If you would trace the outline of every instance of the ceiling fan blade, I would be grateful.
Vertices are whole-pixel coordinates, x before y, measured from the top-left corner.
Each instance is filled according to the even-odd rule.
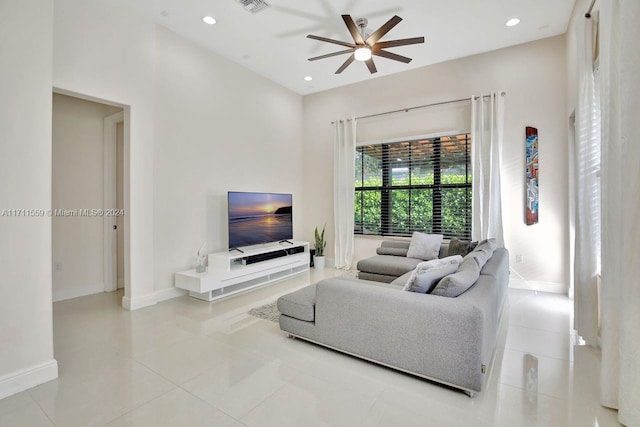
[[[394,60],[399,61],[404,63],[408,63],[412,61],[412,58],[410,58],[400,55],[382,50],[372,50],[372,54]]]
[[[376,43],[375,48],[380,49],[409,45],[416,44],[424,43],[425,39],[424,37],[417,37],[413,38],[403,39],[389,41],[385,41]]]
[[[339,74],[345,70],[355,59],[355,55],[353,53],[342,65],[335,73],[335,74]]]
[[[365,62],[371,74],[373,74],[377,72],[377,69],[374,63],[373,58],[371,58]]]
[[[381,38],[393,28],[403,19],[396,15],[394,15],[393,17],[377,30],[366,39],[365,42],[367,45],[372,46]]]
[[[359,31],[358,28],[353,20],[350,15],[342,15],[342,17],[346,25],[350,32],[353,39],[356,44],[363,45],[364,43],[362,36]]]
[[[319,56],[313,57],[308,59],[309,61],[313,61],[317,60],[331,57],[347,53],[352,53],[356,49],[352,48],[350,49],[344,50],[331,53]]]
[[[313,35],[307,35],[307,38],[335,44],[347,47],[355,48],[357,46],[354,44],[341,41]]]

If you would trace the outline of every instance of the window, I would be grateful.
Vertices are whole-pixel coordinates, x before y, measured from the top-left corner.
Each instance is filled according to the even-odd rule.
[[[471,172],[470,157],[471,141],[469,133],[434,138],[403,141],[376,145],[361,146],[356,149],[355,186],[355,235],[410,236],[415,231],[437,234],[442,234],[446,237],[458,237],[471,238]]]

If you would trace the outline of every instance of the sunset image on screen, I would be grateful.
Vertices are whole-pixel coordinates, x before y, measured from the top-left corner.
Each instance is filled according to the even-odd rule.
[[[235,248],[263,243],[292,239],[292,194],[228,192],[229,229],[229,248]]]

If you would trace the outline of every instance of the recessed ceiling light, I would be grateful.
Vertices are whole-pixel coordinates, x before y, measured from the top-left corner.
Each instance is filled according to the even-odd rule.
[[[216,19],[211,16],[205,16],[202,18],[203,22],[204,22],[209,25],[213,25],[217,23]]]
[[[306,81],[311,81],[314,79],[310,76],[305,76],[304,79]]]
[[[512,27],[517,25],[520,23],[520,19],[518,18],[512,18],[508,20],[505,25],[509,27]]]

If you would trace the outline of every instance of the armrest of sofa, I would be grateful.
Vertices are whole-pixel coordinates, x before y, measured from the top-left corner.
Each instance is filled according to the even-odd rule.
[[[482,385],[482,364],[489,364],[485,360],[485,329],[487,325],[487,311],[481,307],[485,304],[492,305],[493,296],[481,289],[487,285],[480,282],[458,298],[450,298],[407,292],[338,279],[325,280],[318,283],[316,297],[316,326],[320,341],[342,350],[425,376],[479,391]],[[494,280],[486,277],[481,282]],[[475,289],[479,283],[481,288]]]

